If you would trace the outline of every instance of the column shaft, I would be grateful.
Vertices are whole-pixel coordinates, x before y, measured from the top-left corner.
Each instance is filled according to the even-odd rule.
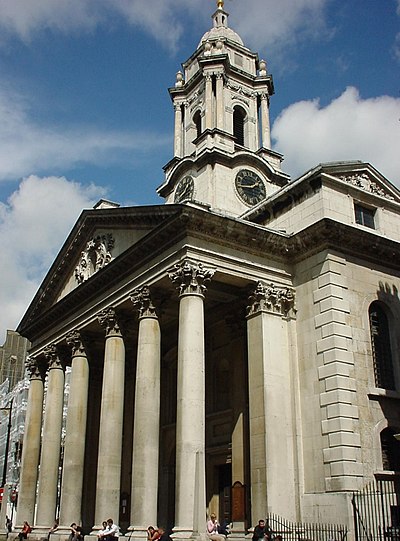
[[[159,447],[160,390],[160,357],[161,339],[159,323],[156,316],[147,314],[140,318],[139,325],[136,378],[132,467],[131,528],[134,536],[146,537],[146,531],[149,524],[157,524],[158,467]]]
[[[264,94],[261,98],[261,124],[262,142],[262,146],[265,148],[270,149],[271,147],[270,120],[269,117],[269,111],[268,96]]]
[[[48,382],[45,406],[42,443],[38,490],[38,495],[36,519],[36,526],[40,529],[48,529],[54,524],[57,498],[59,466],[60,458],[61,436],[64,394],[64,371],[56,352],[55,347],[51,347],[47,352],[49,363]]]
[[[217,128],[224,130],[224,109],[225,111],[224,102],[224,85],[223,74],[221,73],[217,75],[216,84],[216,97],[217,119]]]
[[[73,346],[73,350],[67,418],[66,425],[65,448],[62,481],[60,515],[60,529],[64,527],[68,529],[70,534],[69,526],[72,522],[81,523],[81,509],[84,465],[85,443],[87,415],[87,410],[89,379],[89,369],[87,357],[78,332],[74,332],[67,336],[67,343]]]
[[[212,83],[212,79],[211,75],[206,75],[205,92],[205,129],[213,129],[213,102]]]
[[[103,375],[99,438],[95,520],[96,524],[95,529],[101,528],[101,522],[110,516],[117,523],[119,515],[120,487],[122,443],[124,392],[125,364],[125,346],[114,314],[112,310],[105,312],[102,320],[106,326],[106,336]]]
[[[204,312],[202,295],[183,295],[180,300],[179,319],[178,354],[177,416],[176,453],[176,522],[174,530],[178,533],[198,531],[203,529],[205,519],[205,366],[204,339]]]
[[[44,386],[43,378],[34,362],[28,365],[31,375],[25,423],[25,431],[22,450],[21,468],[16,523],[17,528],[22,526],[25,519],[32,525],[34,520],[34,516],[40,451],[40,444],[43,406]]]
[[[175,114],[174,137],[174,156],[180,158],[178,157],[182,157],[183,135],[182,115],[181,104],[174,104]]]

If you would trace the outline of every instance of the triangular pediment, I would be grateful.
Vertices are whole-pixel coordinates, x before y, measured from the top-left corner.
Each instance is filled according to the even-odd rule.
[[[334,171],[331,170],[330,164],[322,165],[322,171],[354,188],[368,194],[381,197],[389,201],[400,203],[400,191],[385,177],[370,164],[360,163],[353,163],[347,168],[345,163],[343,166],[337,164]]]
[[[94,279],[100,272],[104,273],[128,251],[138,244],[155,230],[177,213],[176,207],[162,205],[161,206],[111,208],[99,208],[83,211],[48,272],[20,324],[25,325],[78,289]]]

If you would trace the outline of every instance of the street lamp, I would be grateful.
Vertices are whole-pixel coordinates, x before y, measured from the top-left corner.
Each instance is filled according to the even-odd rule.
[[[9,450],[10,438],[12,423],[12,414],[13,398],[9,402],[9,407],[4,407],[0,408],[0,410],[4,410],[9,412],[8,421],[7,432],[4,461],[1,487],[2,488],[6,485],[6,480],[8,461],[8,454]]]

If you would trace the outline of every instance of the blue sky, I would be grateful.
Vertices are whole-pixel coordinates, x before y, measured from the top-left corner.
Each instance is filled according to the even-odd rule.
[[[163,203],[154,190],[163,182],[162,166],[172,158],[173,113],[167,88],[174,85],[176,72],[197,46],[201,37],[211,26],[211,16],[216,6],[215,0],[37,0],[0,0],[0,239],[2,250],[0,265],[0,344],[6,328],[15,328],[62,243],[83,208],[90,208],[101,196],[126,205]],[[322,161],[360,159],[371,162],[396,185],[400,186],[399,150],[400,144],[400,0],[253,0],[250,4],[241,0],[226,0],[225,7],[230,14],[229,25],[240,34],[245,44],[267,61],[269,72],[273,74],[276,92],[271,101],[273,147],[285,155],[283,167],[293,178]]]

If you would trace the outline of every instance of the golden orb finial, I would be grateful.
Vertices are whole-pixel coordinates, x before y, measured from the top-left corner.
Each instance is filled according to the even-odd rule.
[[[217,8],[219,9],[223,9],[224,7],[224,0],[217,0]]]

